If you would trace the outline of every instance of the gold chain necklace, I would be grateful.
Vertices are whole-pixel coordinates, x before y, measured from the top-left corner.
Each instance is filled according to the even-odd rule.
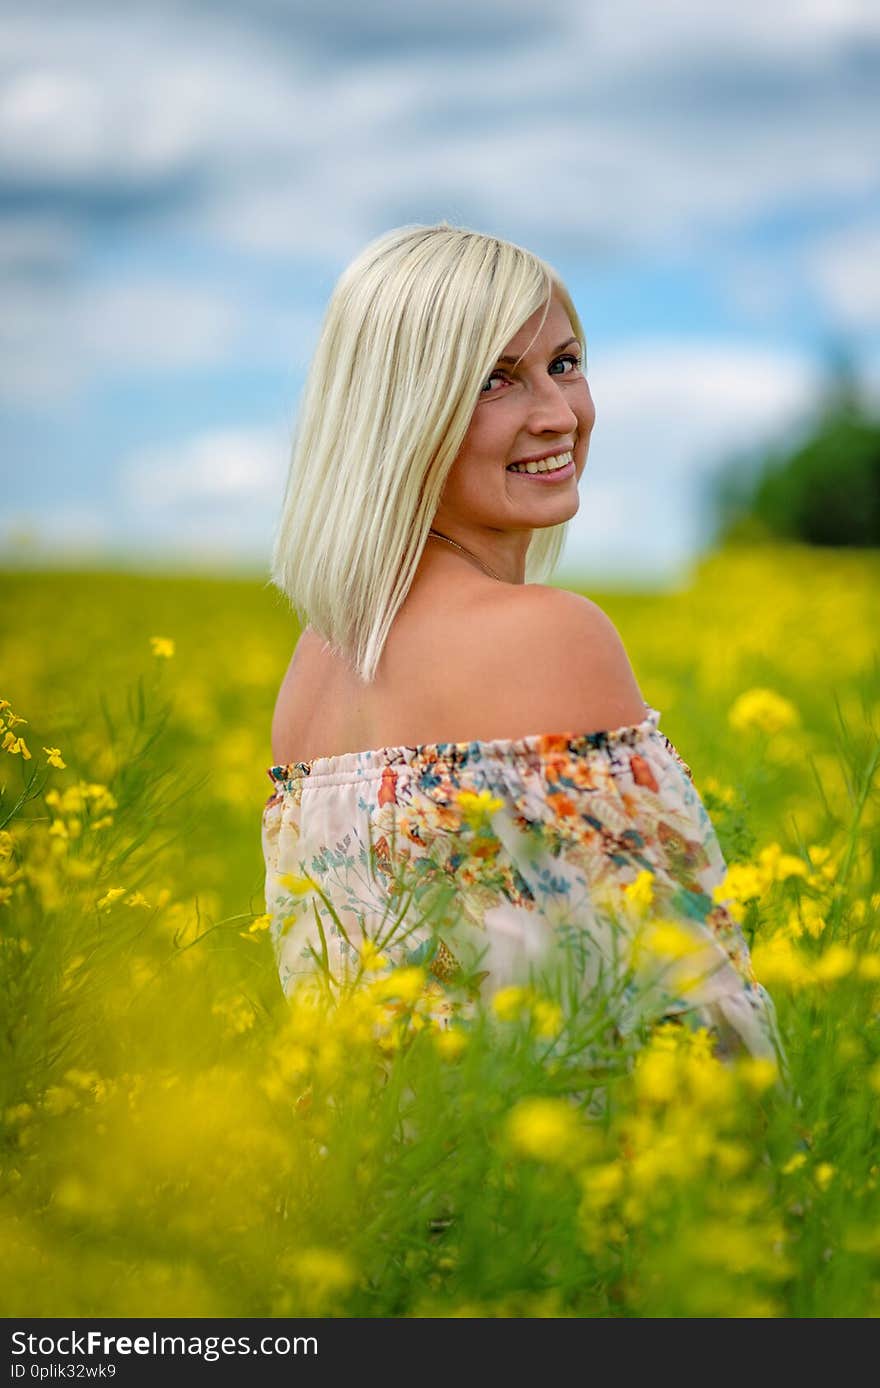
[[[428,533],[449,543],[474,560],[488,574],[500,582],[505,582],[507,581],[497,574],[478,557],[455,541],[431,528]]]

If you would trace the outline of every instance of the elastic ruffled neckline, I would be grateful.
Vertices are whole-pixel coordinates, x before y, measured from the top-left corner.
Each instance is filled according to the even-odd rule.
[[[579,756],[618,744],[633,745],[646,736],[658,730],[660,711],[646,704],[646,716],[638,723],[585,733],[533,734],[514,739],[477,740],[393,746],[319,757],[307,761],[276,765],[266,769],[274,784],[306,779],[312,784],[324,778],[380,775],[388,766],[396,770],[406,767],[421,770],[439,762],[453,760],[459,765],[475,760],[505,761],[521,756],[536,758],[562,753],[572,756]]]

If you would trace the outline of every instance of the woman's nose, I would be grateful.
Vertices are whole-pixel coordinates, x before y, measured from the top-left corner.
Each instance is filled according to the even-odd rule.
[[[578,418],[563,390],[552,378],[546,377],[546,383],[538,388],[532,398],[528,424],[529,432],[536,434],[550,432],[563,434],[577,431]]]

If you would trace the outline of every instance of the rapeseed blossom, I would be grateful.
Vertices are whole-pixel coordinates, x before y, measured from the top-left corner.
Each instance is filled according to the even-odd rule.
[[[490,823],[491,817],[498,809],[502,808],[504,802],[491,794],[489,790],[483,790],[477,793],[466,790],[461,790],[455,795],[456,802],[461,808],[464,819],[472,829],[478,830]]]
[[[623,895],[629,906],[639,915],[644,915],[652,905],[654,900],[654,874],[646,869],[640,869],[633,881],[625,886]]]
[[[463,1029],[448,1027],[436,1031],[434,1038],[434,1043],[439,1053],[445,1060],[453,1061],[459,1058],[467,1046],[467,1036]]]
[[[286,891],[295,896],[304,896],[316,890],[316,885],[313,879],[307,875],[302,875],[291,873],[284,873],[278,875],[278,882]]]
[[[541,1097],[520,1100],[509,1115],[507,1122],[507,1135],[514,1150],[523,1156],[552,1163],[574,1164],[578,1161],[584,1145],[582,1126],[575,1111],[565,1100]]]
[[[564,1013],[558,1002],[542,996],[533,987],[513,984],[500,989],[491,998],[491,1009],[502,1022],[512,1022],[528,1016],[529,1023],[538,1037],[550,1039],[559,1035],[564,1023]]]
[[[737,732],[743,733],[755,730],[769,734],[776,734],[797,726],[800,720],[796,706],[789,700],[769,688],[754,688],[741,694],[730,708],[728,718],[730,726]]]
[[[360,949],[360,958],[362,967],[365,973],[371,973],[379,971],[387,966],[389,962],[387,956],[382,954],[372,939],[365,937]]]
[[[107,910],[116,901],[126,895],[126,889],[119,887],[108,888],[106,893],[95,903],[98,910]]]
[[[2,746],[3,749],[11,754],[21,755],[24,760],[28,760],[32,759],[31,754],[22,736],[17,736],[7,729],[4,735]]]
[[[176,692],[165,746],[136,698],[126,727],[115,643],[105,680],[107,727],[82,707],[55,730],[39,716],[7,768],[0,846],[0,948],[12,1013],[4,1050],[4,1304],[7,1315],[237,1315],[876,1316],[880,1311],[877,1015],[880,978],[873,725],[879,711],[868,643],[873,588],[860,555],[793,551],[711,557],[685,599],[630,606],[633,637],[693,739],[694,763],[718,771],[707,779],[730,869],[714,900],[742,921],[757,975],[773,992],[792,1063],[795,1103],[781,1093],[773,1062],[732,1052],[732,1033],[691,1030],[692,1017],[629,1032],[547,978],[524,980],[457,1017],[454,993],[430,973],[387,984],[407,953],[352,934],[354,980],[299,982],[283,1000],[272,971],[270,919],[311,903],[309,878],[278,884],[278,898],[255,916],[247,847],[260,797],[260,734],[251,713],[277,675],[271,645],[248,611],[223,623],[224,650],[208,646]],[[621,805],[619,852],[628,854],[634,880],[610,896],[629,940],[644,927],[650,968],[690,969],[688,908],[705,913],[694,862],[691,895],[658,912],[661,879],[644,870],[632,820]],[[717,723],[757,671],[811,714],[784,778],[768,772],[761,743],[719,739]],[[21,614],[7,641],[7,661],[42,710],[43,691],[78,683],[85,644],[76,602],[52,641],[26,635],[39,610]],[[473,826],[486,868],[506,870],[490,797],[451,814],[448,832]],[[196,807],[170,788],[190,757],[213,771]],[[854,744],[838,751],[833,713],[821,691],[831,669]],[[27,804],[12,810],[29,774],[26,746],[48,737]],[[741,729],[783,740],[764,700]],[[85,773],[42,788],[54,753]],[[28,726],[0,699],[0,743]],[[727,944],[730,921],[716,910],[707,922]],[[697,678],[684,690],[679,655],[684,647]],[[669,840],[668,853],[686,868],[689,845]],[[570,930],[576,912],[561,903],[556,929]],[[216,669],[224,670],[224,701],[216,700]],[[110,601],[102,630],[120,626]]]
[[[512,1021],[523,1015],[529,1005],[530,991],[522,985],[511,985],[498,990],[493,996],[491,1002],[492,1007],[497,1016],[503,1021]]]
[[[153,636],[150,640],[153,650],[153,654],[160,658],[169,658],[173,657],[175,650],[175,644],[173,640],[165,637]]]

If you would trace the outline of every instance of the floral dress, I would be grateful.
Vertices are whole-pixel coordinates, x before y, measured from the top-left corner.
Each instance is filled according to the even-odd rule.
[[[270,767],[272,790],[262,815],[266,910],[282,987],[288,994],[298,979],[324,967],[337,980],[353,978],[367,950],[395,966],[421,964],[440,995],[466,980],[472,991],[487,997],[512,984],[534,980],[543,970],[572,969],[585,996],[613,998],[615,1024],[622,1031],[671,1017],[711,1030],[720,1052],[782,1057],[772,998],[757,981],[737,918],[722,895],[727,863],[689,768],[659,726],[660,712],[648,706],[642,723],[586,734],[540,734],[511,739],[389,747]]]

